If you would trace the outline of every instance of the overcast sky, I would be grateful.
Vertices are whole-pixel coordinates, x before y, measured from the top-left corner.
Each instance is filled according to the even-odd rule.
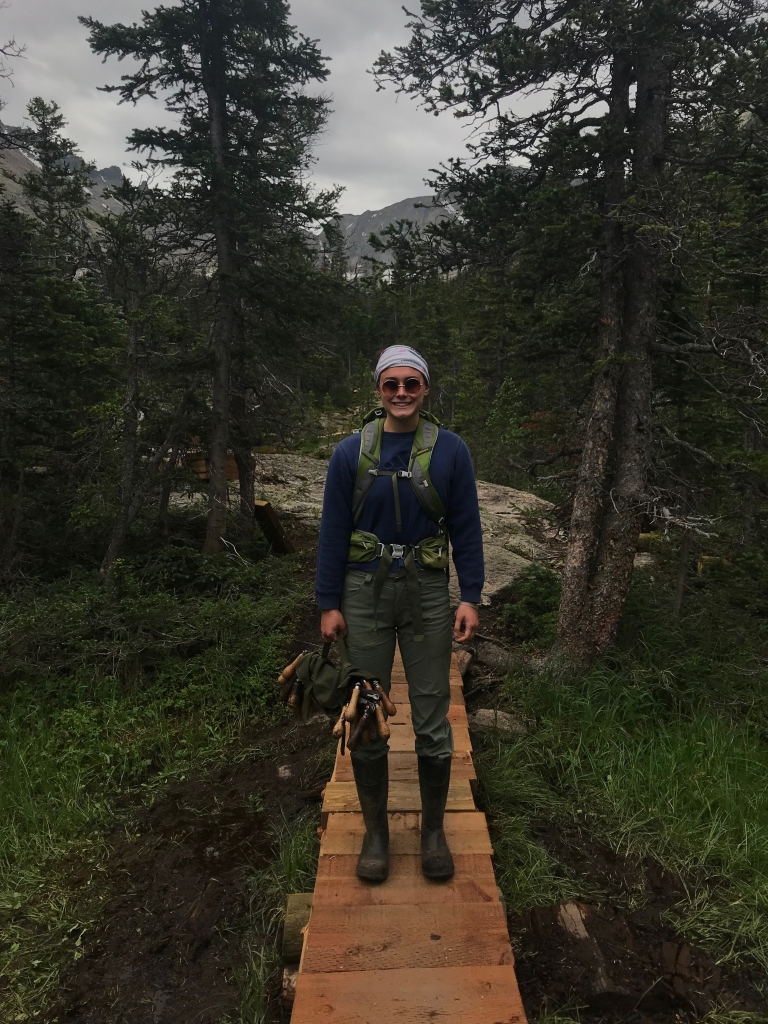
[[[325,91],[331,97],[333,110],[326,133],[319,142],[314,177],[320,185],[341,184],[347,189],[339,205],[343,212],[359,213],[425,193],[424,177],[442,161],[463,152],[468,126],[446,113],[437,118],[424,112],[413,99],[396,96],[392,88],[378,94],[369,70],[377,54],[407,40],[401,0],[292,0],[292,20],[301,32],[319,40],[323,53],[332,59]],[[97,92],[98,85],[117,82],[124,67],[112,58],[105,66],[90,51],[77,15],[91,15],[104,22],[139,20],[142,7],[149,8],[153,0],[8,0],[0,13],[0,40],[12,38],[27,47],[24,59],[14,60],[13,86],[0,81],[0,94],[7,104],[0,117],[9,124],[21,124],[27,102],[34,94],[58,101],[69,122],[68,134],[80,145],[81,154],[101,166],[130,164],[132,157],[126,153],[125,140],[131,129],[162,122],[162,104],[144,99],[138,106],[118,106],[114,95]]]

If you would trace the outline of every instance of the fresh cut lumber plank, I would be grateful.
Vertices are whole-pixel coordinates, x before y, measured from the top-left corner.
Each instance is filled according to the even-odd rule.
[[[418,781],[417,757],[414,751],[390,751],[389,758],[389,777],[391,782],[402,781]],[[475,779],[476,775],[471,756],[467,753],[454,752],[451,767],[451,779]],[[337,756],[332,782],[350,782],[354,779],[351,760],[349,756]]]
[[[372,970],[341,974],[336,973],[300,975],[291,1024],[425,1024],[525,1024],[526,1020],[513,968],[508,966],[465,968]]]
[[[392,728],[401,726],[407,723],[412,727],[412,712],[409,704],[398,704],[398,711],[397,715],[388,719],[388,723]],[[448,721],[454,726],[467,725],[466,707],[462,704],[450,704],[447,715]]]
[[[410,720],[398,726],[395,719],[390,719],[391,735],[389,742],[390,751],[400,752],[415,749],[415,737]],[[461,753],[471,753],[472,747],[467,724],[452,726],[455,751]]]
[[[354,782],[330,782],[326,787],[323,802],[322,813],[346,812],[359,810],[358,796]],[[421,799],[418,781],[391,781],[389,785],[388,811],[421,811]],[[452,779],[450,785],[446,807],[446,811],[470,811],[476,809],[468,779]]]
[[[412,906],[427,903],[489,903],[498,900],[498,892],[491,860],[488,855],[454,853],[455,874],[452,879],[442,882],[429,881],[422,873],[420,854],[390,856],[390,874],[385,882],[374,885],[361,881],[356,874],[357,857],[353,855],[325,855],[320,858],[314,894],[314,908],[325,905],[391,905]]]
[[[482,854],[492,855],[493,851],[490,841],[485,816],[481,811],[446,813],[444,824],[447,840],[453,853]],[[327,825],[321,839],[321,856],[335,854],[359,854],[365,829],[362,813],[333,813],[327,816]],[[389,815],[390,840],[391,855],[420,853],[420,812],[396,812]]]
[[[390,696],[398,708],[398,718],[400,711],[401,704],[406,707],[410,704],[408,686],[404,683],[393,683],[390,689]],[[463,688],[455,685],[451,685],[450,692],[451,693],[450,700],[451,705],[464,705]]]
[[[499,902],[475,903],[425,903],[411,906],[407,913],[398,905],[344,906],[314,903],[301,964],[301,973],[352,972],[368,969],[373,964],[384,970],[425,967],[500,966],[513,962],[505,914]]]

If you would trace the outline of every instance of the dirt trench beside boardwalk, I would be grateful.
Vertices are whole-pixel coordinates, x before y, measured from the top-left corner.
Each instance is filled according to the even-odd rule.
[[[292,722],[257,737],[258,746],[274,749],[268,756],[253,756],[217,769],[208,776],[177,781],[150,808],[136,810],[128,824],[108,836],[107,887],[100,928],[83,936],[82,957],[64,976],[59,1000],[51,1020],[95,1024],[216,1024],[235,1010],[239,990],[233,970],[242,964],[251,915],[251,873],[266,864],[275,851],[270,825],[303,812],[319,816],[318,791],[329,771],[323,768],[330,739],[324,718],[315,720],[307,727]]]
[[[509,916],[519,983],[529,1015],[566,1006],[580,1006],[579,1018],[586,1024],[670,1024],[699,1022],[718,1008],[741,1014],[741,1021],[768,1021],[768,1001],[760,994],[761,974],[759,968],[721,966],[714,957],[677,932],[667,916],[685,899],[681,880],[665,873],[654,862],[634,863],[602,847],[597,839],[573,829],[557,830],[548,825],[537,836],[541,845],[557,854],[561,863],[585,876],[586,892],[598,882],[614,894],[598,904],[573,900],[558,906],[534,908]],[[628,910],[631,888],[641,905]]]
[[[251,915],[249,875],[267,862],[272,850],[268,823],[303,812],[319,814],[318,791],[330,774],[334,746],[323,719],[316,719],[309,728],[290,723],[251,739],[273,752],[218,768],[207,776],[178,781],[148,809],[137,809],[128,825],[109,836],[106,881],[109,891],[97,930],[83,936],[82,957],[64,976],[59,1002],[50,1021],[62,1024],[219,1024],[234,1011],[239,993],[234,971],[242,964]],[[543,821],[534,831],[540,845],[583,882],[585,893],[599,888],[609,896],[600,906],[578,903],[587,937],[563,925],[562,907],[539,907],[508,915],[519,985],[529,1019],[535,1021],[544,1010],[579,1006],[578,1017],[586,1024],[693,1024],[715,1005],[768,1016],[768,1005],[757,995],[757,977],[748,970],[722,969],[663,918],[682,899],[682,881],[664,874],[652,863],[640,864],[613,854],[586,830]],[[639,886],[646,890],[647,903],[631,912],[621,909]]]

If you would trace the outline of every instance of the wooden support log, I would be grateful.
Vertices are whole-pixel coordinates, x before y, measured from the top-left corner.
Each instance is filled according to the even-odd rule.
[[[295,552],[296,548],[286,535],[275,511],[268,501],[256,500],[254,504],[254,511],[255,519],[274,551],[281,553],[290,554]]]
[[[287,964],[299,963],[303,947],[304,937],[304,931],[309,921],[312,907],[313,893],[295,893],[288,895],[283,932],[282,959]]]
[[[288,965],[284,967],[283,974],[281,999],[282,1007],[287,1013],[291,1012],[295,1001],[296,993],[296,988],[299,972],[298,965]]]

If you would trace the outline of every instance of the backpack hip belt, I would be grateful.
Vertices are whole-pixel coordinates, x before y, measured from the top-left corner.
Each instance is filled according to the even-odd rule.
[[[382,543],[375,534],[356,529],[351,534],[347,561],[357,563],[380,559],[373,583],[373,605],[375,618],[381,593],[394,560],[403,558],[416,642],[424,639],[424,626],[416,562],[427,568],[448,569],[448,535],[445,523],[445,511],[441,500],[429,477],[429,463],[439,431],[438,421],[429,414],[421,413],[411,452],[408,471],[381,471],[379,467],[385,412],[378,408],[366,416],[361,433],[361,446],[352,506],[353,521],[356,526],[369,490],[377,476],[388,476],[392,479],[397,531],[402,529],[398,482],[400,478],[409,480],[420,504],[429,517],[438,524],[438,533],[415,544]]]

